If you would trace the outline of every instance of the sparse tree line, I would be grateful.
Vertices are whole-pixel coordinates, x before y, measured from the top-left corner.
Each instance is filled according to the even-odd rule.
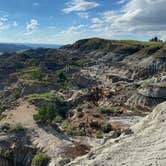
[[[155,37],[152,38],[148,41],[153,42],[164,42],[164,41],[155,36]]]

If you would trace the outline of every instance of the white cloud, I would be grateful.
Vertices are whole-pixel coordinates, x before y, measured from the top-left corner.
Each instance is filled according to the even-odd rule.
[[[102,28],[103,30],[104,21],[102,19],[96,18],[94,18],[90,21],[92,21],[92,25],[90,27],[92,30],[97,31],[101,31]]]
[[[78,13],[78,16],[83,19],[88,19],[89,18],[89,14],[86,12],[82,12]]]
[[[130,0],[120,0],[116,3],[121,4],[123,4],[129,1]]]
[[[37,29],[38,25],[38,21],[35,19],[31,19],[29,23],[27,24],[26,28],[27,32],[31,32],[30,33]]]
[[[103,22],[103,20],[99,18],[93,18],[92,21],[92,23],[97,24],[102,24]]]
[[[80,34],[83,27],[84,29],[85,25],[83,24],[79,24],[81,25],[73,26],[69,27],[68,29],[61,32],[60,34],[70,35],[70,36],[78,34]]]
[[[4,16],[5,17],[1,17],[0,20],[0,30],[8,29],[9,27],[6,23],[8,20],[8,18]]]
[[[97,30],[106,35],[115,36],[119,35],[123,36],[127,34],[128,34],[132,35],[137,34],[141,36],[150,36],[153,34],[157,34],[161,36],[161,38],[165,31],[165,35],[166,33],[166,11],[165,13],[166,5],[166,0],[129,0],[123,7],[120,11],[109,11],[103,12],[101,16],[98,18],[92,19],[92,24],[91,28],[94,28],[94,30]]]
[[[70,44],[74,42],[75,41],[88,37],[89,37],[91,36],[87,33],[89,32],[88,25],[82,24],[78,24],[74,25],[74,24],[65,30],[58,32],[57,33],[55,36],[55,40],[58,41],[59,41],[64,44],[67,44],[71,43]]]
[[[54,17],[53,16],[49,16],[49,18],[51,21]]]
[[[37,2],[34,2],[32,5],[33,7],[37,7],[41,5]]]
[[[67,6],[64,10],[63,8],[63,12],[68,13],[66,14],[76,11],[78,12],[79,11],[87,11],[87,10],[95,8],[99,6],[99,3],[93,2],[95,1],[80,0],[71,0],[70,2],[66,3]]]
[[[4,17],[0,18],[1,23],[2,22],[5,22],[9,20],[7,19],[9,18]]]
[[[18,25],[18,24],[15,20],[12,25],[14,26],[12,27],[17,27]]]
[[[62,31],[62,30],[53,26],[49,26],[47,31],[45,31],[44,28],[42,33],[39,33],[38,26],[38,20],[33,19],[28,22],[26,26],[26,34],[33,34],[33,36],[24,36],[25,28],[22,32],[23,36],[31,41],[31,37],[37,42],[37,38],[41,38],[41,34],[44,39],[49,38],[58,42],[65,43],[70,43],[74,41],[82,38],[93,37],[97,36],[106,38],[123,39],[129,38],[136,39],[148,39],[156,35],[162,39],[166,39],[166,0],[116,0],[115,4],[116,3],[120,3],[121,9],[113,11],[112,10],[108,11],[101,12],[97,14],[92,19],[87,14],[91,12],[87,11],[98,6],[99,6],[99,0],[68,0],[69,2],[64,10],[65,13],[76,12],[75,14],[82,18],[87,19],[91,19],[91,23],[91,26],[88,21],[86,25],[80,24],[80,20],[76,20],[75,24],[73,19],[73,26],[71,26]],[[9,28],[8,21],[8,17],[2,17],[0,20],[0,30]],[[52,20],[52,15],[48,19]],[[51,35],[53,31],[55,35]],[[5,12],[0,15],[5,15]],[[15,38],[19,37],[17,34]],[[15,25],[11,23],[11,26]],[[3,34],[3,32],[0,33]]]
[[[6,29],[6,28],[3,22],[0,21],[0,30]]]

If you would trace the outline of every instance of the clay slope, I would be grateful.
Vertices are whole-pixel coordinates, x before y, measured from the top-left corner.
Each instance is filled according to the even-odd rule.
[[[166,122],[166,102],[163,102],[155,108],[153,112],[143,120],[133,127],[134,134],[130,136],[123,136],[118,140],[114,142],[110,140],[111,141],[109,141],[99,148],[95,149],[89,154],[85,157],[78,159],[74,162],[70,164],[69,165],[75,166],[73,165],[81,166],[85,165],[90,166],[94,165],[97,166],[120,166],[124,165],[129,166],[141,166],[139,165],[146,166],[157,166],[155,165],[165,166],[166,164],[166,132],[165,128]]]

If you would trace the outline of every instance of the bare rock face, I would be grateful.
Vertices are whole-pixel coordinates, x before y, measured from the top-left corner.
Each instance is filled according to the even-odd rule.
[[[89,88],[87,87],[93,87],[91,86],[96,84],[95,81],[94,81],[89,78],[87,77],[89,76],[85,76],[82,74],[75,74],[74,77],[75,83],[81,88],[87,88],[85,87]]]
[[[166,87],[164,85],[165,83],[162,83],[161,86],[160,84],[152,86],[148,86],[148,87],[144,89],[139,91],[139,93],[145,96],[155,98],[166,98]],[[162,84],[163,84],[163,88],[162,85]]]
[[[134,134],[127,136],[121,136],[117,141],[110,140],[100,147],[97,148],[90,152],[88,155],[78,159],[67,165],[74,166],[82,166],[86,165],[91,166],[91,165],[102,166],[119,166],[124,165],[129,166],[152,165],[156,165],[165,166],[166,160],[166,139],[165,141],[166,133],[165,129],[166,121],[166,101],[157,106],[152,113],[133,127]]]
[[[151,107],[156,105],[166,100],[162,98],[156,98],[145,96],[141,94],[140,95],[139,93],[134,95],[130,98],[129,98],[126,104],[127,105],[133,105],[146,106]]]
[[[18,165],[31,166],[31,162],[36,152],[36,149],[31,146],[29,141],[28,137],[24,131],[22,131],[18,133],[8,133],[0,132],[0,165],[3,166],[16,166]]]
[[[165,82],[161,82],[161,83],[154,84],[152,85],[148,85],[148,86],[143,88],[139,90],[137,94],[135,94],[130,98],[129,99],[126,104],[129,105],[136,105],[149,106],[151,106],[149,107],[154,106],[166,100],[166,91]]]

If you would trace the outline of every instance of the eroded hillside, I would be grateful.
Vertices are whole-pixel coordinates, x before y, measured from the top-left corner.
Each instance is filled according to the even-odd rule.
[[[34,156],[40,154],[40,158],[46,158],[44,162],[49,158],[50,165],[65,165],[78,157],[86,154],[95,147],[100,145],[108,140],[117,138],[122,135],[134,134],[131,127],[151,112],[154,107],[166,100],[166,45],[161,42],[116,41],[93,38],[95,39],[91,39],[81,40],[71,45],[64,46],[59,49],[42,49],[30,50],[18,53],[4,54],[0,55],[0,88],[1,134],[0,147],[2,151],[0,155],[6,165],[16,161],[18,164],[29,165],[36,159]],[[19,140],[23,151],[27,151],[26,146],[34,150],[32,152],[22,156],[19,151],[17,153],[17,142]],[[4,146],[3,141],[7,145],[8,155],[3,155]],[[11,136],[16,141],[9,141]]]

